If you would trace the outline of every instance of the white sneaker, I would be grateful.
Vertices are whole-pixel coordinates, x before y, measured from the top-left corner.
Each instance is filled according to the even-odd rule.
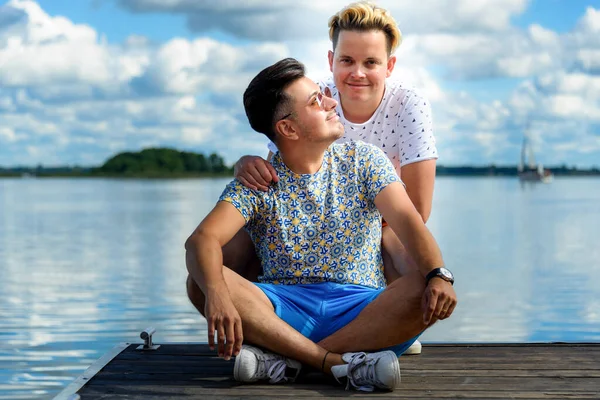
[[[279,355],[265,351],[253,346],[247,345],[242,345],[242,349],[235,359],[234,370],[234,379],[241,382],[255,382],[261,380],[269,380],[269,383],[293,382],[299,374],[301,367],[301,363],[295,360]]]
[[[405,355],[416,355],[421,354],[422,350],[422,346],[420,342],[417,340],[402,354]]]
[[[392,351],[383,351],[369,354],[363,352],[355,353],[343,353],[342,358],[347,364],[332,367],[332,373],[337,380],[341,383],[340,378],[347,378],[346,391],[351,385],[358,390],[371,392],[376,387],[381,389],[394,390],[399,384],[401,379],[399,362],[396,354]]]

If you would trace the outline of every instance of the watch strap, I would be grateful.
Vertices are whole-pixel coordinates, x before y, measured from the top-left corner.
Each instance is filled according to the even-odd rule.
[[[453,279],[448,277],[442,272],[442,268],[435,268],[427,274],[425,278],[426,282],[426,286],[427,286],[432,278],[437,277],[438,277],[452,284],[453,286],[454,281]]]

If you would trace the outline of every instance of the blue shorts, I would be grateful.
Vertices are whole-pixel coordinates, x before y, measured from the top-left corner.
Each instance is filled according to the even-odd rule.
[[[316,343],[329,336],[354,320],[364,308],[381,294],[384,289],[376,289],[358,285],[326,282],[322,283],[290,285],[255,283],[266,295],[274,306],[275,314],[303,335]],[[418,338],[420,334],[405,342],[382,350],[392,350],[399,356],[409,348]]]

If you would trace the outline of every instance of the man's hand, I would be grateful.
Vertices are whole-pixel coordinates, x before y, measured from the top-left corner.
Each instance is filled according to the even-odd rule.
[[[433,277],[430,281],[424,292],[422,300],[423,321],[428,327],[438,320],[442,320],[448,318],[452,313],[457,303],[457,299],[452,284],[440,278]]]
[[[241,350],[243,339],[242,322],[239,314],[233,303],[229,294],[226,289],[216,293],[206,296],[205,311],[205,315],[208,325],[208,343],[211,350],[214,350],[214,332],[217,331],[218,351],[218,356],[228,360],[234,355],[237,356]]]
[[[269,162],[258,156],[244,156],[234,165],[234,175],[242,184],[251,189],[264,191],[268,191],[268,187],[272,181],[274,182],[278,182],[278,177],[276,172],[272,165]]]

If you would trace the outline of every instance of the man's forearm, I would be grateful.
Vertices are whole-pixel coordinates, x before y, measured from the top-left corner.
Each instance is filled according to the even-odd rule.
[[[420,271],[424,277],[433,269],[444,266],[444,263],[440,249],[432,234],[424,224],[420,218],[411,217],[402,228],[398,236],[401,241],[410,255],[416,263]]]
[[[223,263],[222,250],[218,240],[209,236],[198,234],[194,234],[186,243],[186,264],[188,272],[205,295],[209,292],[214,290],[218,290],[225,285],[222,268]]]

